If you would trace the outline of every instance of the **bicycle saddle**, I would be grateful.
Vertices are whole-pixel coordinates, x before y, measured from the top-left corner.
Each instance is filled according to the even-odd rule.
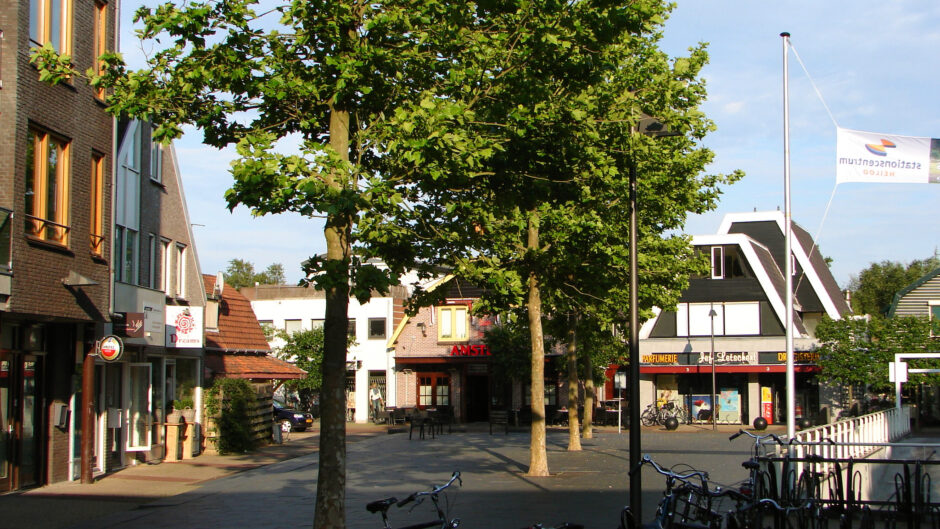
[[[368,503],[366,507],[368,511],[372,513],[381,512],[386,512],[389,508],[389,507],[397,502],[397,498],[393,497],[390,497],[385,499],[375,501]]]

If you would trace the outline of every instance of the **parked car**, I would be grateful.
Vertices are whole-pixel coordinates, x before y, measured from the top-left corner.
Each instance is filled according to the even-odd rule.
[[[274,400],[273,404],[274,420],[281,425],[283,431],[303,431],[312,426],[313,420],[313,416],[309,413],[304,413],[287,406],[282,402]],[[290,424],[290,429],[285,428],[285,424]]]

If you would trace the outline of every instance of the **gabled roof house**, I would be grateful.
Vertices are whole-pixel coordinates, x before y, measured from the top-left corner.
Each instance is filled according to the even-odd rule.
[[[676,307],[663,309],[641,329],[641,393],[644,403],[671,401],[690,407],[693,417],[709,418],[712,409],[716,409],[718,421],[732,423],[749,423],[759,415],[774,421],[784,420],[785,360],[785,327],[788,317],[793,323],[797,370],[797,414],[804,417],[814,415],[821,406],[816,376],[815,327],[825,314],[836,320],[850,313],[850,308],[808,232],[792,222],[793,312],[786,315],[785,246],[785,219],[780,211],[728,214],[714,235],[694,236],[692,242],[697,251],[708,256],[711,266],[707,275],[692,278]],[[712,365],[715,372],[715,407],[712,406]]]

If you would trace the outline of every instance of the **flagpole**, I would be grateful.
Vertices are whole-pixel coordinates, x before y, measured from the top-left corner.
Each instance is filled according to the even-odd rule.
[[[790,440],[795,436],[795,377],[793,339],[793,302],[792,279],[793,274],[791,230],[790,163],[789,125],[788,52],[790,33],[784,32],[780,34],[783,40],[783,70],[784,136],[784,217],[785,240],[784,263],[785,284],[786,372],[786,394],[787,435]]]

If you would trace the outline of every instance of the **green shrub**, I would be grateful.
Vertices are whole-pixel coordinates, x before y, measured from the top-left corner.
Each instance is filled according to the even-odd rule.
[[[206,404],[207,414],[215,418],[218,435],[217,449],[220,454],[247,452],[256,448],[256,442],[253,436],[250,411],[254,406],[256,398],[255,393],[249,383],[243,379],[217,379],[210,390]]]

